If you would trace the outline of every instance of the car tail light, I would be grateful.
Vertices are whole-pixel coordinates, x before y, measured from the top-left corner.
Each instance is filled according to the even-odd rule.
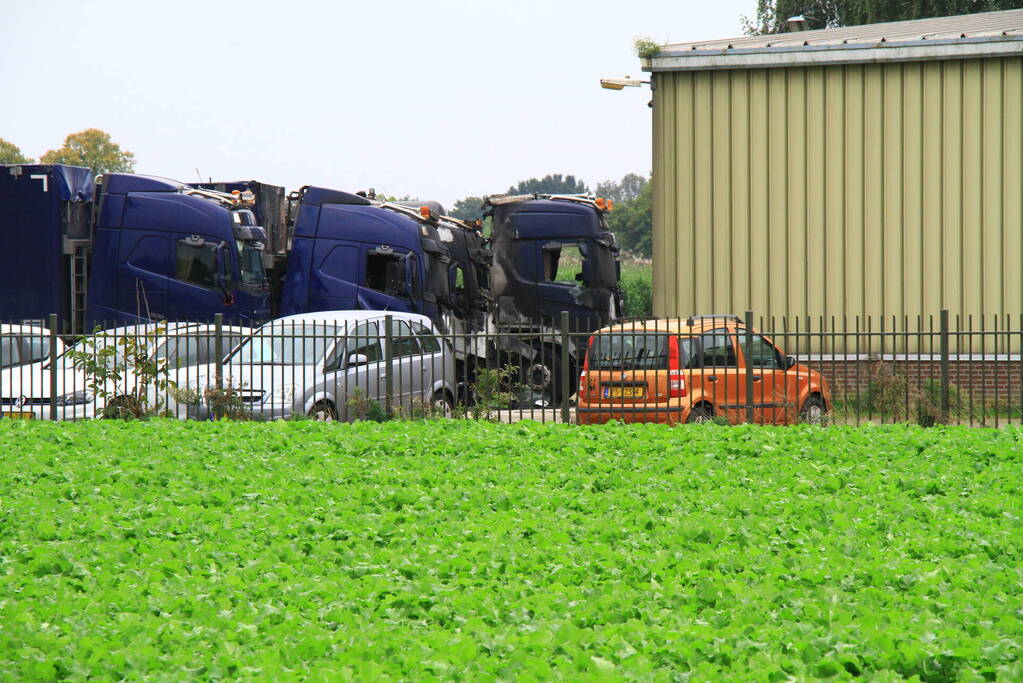
[[[678,338],[672,335],[669,339],[669,398],[676,398],[686,396],[686,390],[685,381],[680,366],[680,355]]]
[[[686,396],[686,387],[684,378],[682,372],[678,370],[669,370],[669,397],[672,398],[682,397]]]
[[[589,352],[593,345],[595,337],[591,335],[588,341],[586,351],[584,355],[583,367],[579,379],[578,394],[582,397],[585,393],[585,382],[588,370],[589,358]]]

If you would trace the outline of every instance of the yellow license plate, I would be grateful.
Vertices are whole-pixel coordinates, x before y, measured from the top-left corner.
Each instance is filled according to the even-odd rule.
[[[640,386],[634,387],[629,386],[627,387],[604,387],[604,398],[642,398],[645,394],[645,387]]]
[[[5,417],[12,419],[25,419],[29,420],[34,419],[34,413],[30,412],[11,412],[9,413],[4,413],[0,414],[0,416]]]

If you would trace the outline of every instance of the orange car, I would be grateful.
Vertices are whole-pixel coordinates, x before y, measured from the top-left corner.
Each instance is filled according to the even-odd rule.
[[[696,316],[685,319],[649,320],[616,324],[599,330],[590,339],[580,379],[577,406],[577,421],[582,424],[598,424],[613,420],[629,422],[684,423],[703,422],[722,417],[733,423],[747,421],[747,407],[752,404],[754,422],[769,424],[786,424],[798,421],[823,422],[832,405],[827,381],[817,372],[799,363],[754,329],[750,347],[742,320],[734,316]],[[752,401],[748,392],[747,376],[752,380]]]

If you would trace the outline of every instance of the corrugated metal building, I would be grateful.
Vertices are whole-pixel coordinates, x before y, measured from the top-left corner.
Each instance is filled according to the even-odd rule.
[[[1023,9],[983,14],[664,46],[658,55],[643,62],[654,87],[654,311],[659,315],[753,310],[758,314],[797,316],[928,316],[945,307],[955,314],[1023,313]]]

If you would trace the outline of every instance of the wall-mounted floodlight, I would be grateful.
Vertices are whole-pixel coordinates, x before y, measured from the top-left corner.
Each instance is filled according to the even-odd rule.
[[[628,76],[624,78],[602,78],[600,82],[601,88],[612,90],[622,90],[626,87],[638,87],[650,84],[650,81],[646,80],[633,79]]]

